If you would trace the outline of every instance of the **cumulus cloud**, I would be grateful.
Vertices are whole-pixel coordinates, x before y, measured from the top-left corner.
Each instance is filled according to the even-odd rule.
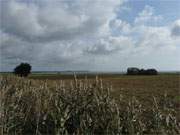
[[[154,8],[148,5],[146,5],[142,11],[142,12],[139,13],[137,18],[135,18],[135,24],[151,24],[152,26],[153,23],[157,23],[157,22],[162,20],[164,18],[160,15],[155,15],[155,13]]]
[[[47,63],[73,63],[74,59],[80,57],[85,46],[86,40],[92,40],[89,38],[100,38],[109,34],[107,34],[109,30],[108,23],[111,19],[115,17],[115,11],[116,7],[121,5],[122,1],[112,0],[107,0],[103,1],[99,0],[94,1],[86,0],[61,1],[55,0],[52,1],[40,0],[36,2],[35,1],[27,2],[25,1],[11,0],[9,1],[1,1],[1,23],[0,27],[1,33],[1,41],[0,45],[1,49],[1,66],[6,60],[8,64],[12,63],[17,63],[20,61],[30,61],[34,63],[41,63],[45,65]],[[75,61],[78,63],[78,60]]]
[[[131,41],[128,37],[120,36],[118,37],[108,37],[107,39],[103,39],[96,41],[98,42],[93,45],[89,46],[88,47],[85,51],[86,52],[90,54],[103,55],[109,55],[113,53],[114,53],[114,54],[123,50],[123,51],[128,48],[132,45]]]
[[[163,19],[161,15],[156,15],[153,7],[147,5],[135,18],[133,24],[116,17],[120,7],[123,11],[123,0],[97,0],[73,0],[67,1],[51,0],[53,1],[46,0],[30,1],[11,0],[7,1],[1,1],[0,40],[0,71],[11,70],[15,66],[21,62],[28,62],[32,65],[34,70],[62,70],[66,69],[93,70],[118,70],[122,65],[122,68],[126,68],[127,66],[145,64],[147,59],[149,59],[151,65],[155,60],[151,53],[156,54],[157,59],[162,59],[164,54],[172,57],[172,53],[165,53],[171,51],[177,51],[176,47],[180,40],[179,38],[172,38],[175,36],[179,36],[179,21],[174,22],[172,26],[158,26],[148,25]]]
[[[119,33],[124,34],[128,34],[131,30],[131,25],[125,21],[123,21],[119,19],[114,19],[116,20],[112,20],[110,24],[113,31]]]
[[[118,1],[112,0],[114,1],[105,0],[103,3],[99,0],[93,2],[87,1],[89,0],[84,1],[80,0],[72,1],[54,1],[48,2],[43,1],[43,6],[33,3],[28,4],[23,2],[19,2],[12,0],[10,1],[3,1],[1,6],[2,10],[2,18],[1,27],[3,32],[11,34],[28,41],[33,42],[39,42],[70,39],[78,36],[82,36],[88,34],[93,33],[99,29],[103,25],[113,17],[114,17],[114,8],[122,3]]]
[[[180,36],[180,20],[178,20],[174,22],[171,33],[173,37],[174,36]]]

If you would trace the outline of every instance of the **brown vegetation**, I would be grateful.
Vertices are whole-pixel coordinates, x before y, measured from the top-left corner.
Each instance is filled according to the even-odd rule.
[[[151,106],[149,107],[145,106],[143,102],[137,100],[138,98],[134,97],[136,94],[128,97],[125,93],[128,91],[124,90],[129,87],[129,90],[139,89],[147,86],[151,89],[158,87],[156,86],[149,86],[147,77],[141,80],[142,82],[138,81],[134,78],[124,78],[124,80],[119,78],[104,79],[104,85],[100,79],[90,80],[85,79],[81,80],[76,79],[63,81],[57,80],[33,80],[20,78],[12,76],[1,76],[0,95],[0,132],[3,134],[69,134],[73,133],[78,134],[156,134],[154,133],[163,134],[180,134],[179,127],[178,111],[175,106],[175,102],[169,97],[168,93],[162,93],[162,98],[156,97],[158,96],[149,95]],[[153,84],[154,78],[148,80]],[[114,87],[113,88],[107,83],[112,83]],[[171,85],[167,84],[167,89]],[[145,84],[144,86],[140,84],[139,83]],[[135,89],[134,85],[138,86]],[[130,82],[129,84],[125,83]]]

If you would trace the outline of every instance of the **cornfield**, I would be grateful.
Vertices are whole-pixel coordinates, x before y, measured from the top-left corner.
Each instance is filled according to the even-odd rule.
[[[152,106],[148,107],[144,106],[134,97],[128,100],[123,97],[123,95],[119,95],[119,99],[115,100],[111,95],[112,87],[108,84],[104,84],[102,80],[97,78],[90,82],[88,79],[78,80],[75,76],[74,80],[66,82],[59,80],[34,80],[10,76],[1,76],[0,79],[0,134],[19,134],[34,134],[38,135],[51,134],[55,135],[62,134],[108,134],[128,134],[132,135],[135,134],[139,135],[144,134],[158,134],[169,135],[180,134],[180,123],[177,117],[179,113],[174,109],[172,101],[168,99],[168,95],[165,94],[163,99],[157,99],[156,97],[152,97]]]

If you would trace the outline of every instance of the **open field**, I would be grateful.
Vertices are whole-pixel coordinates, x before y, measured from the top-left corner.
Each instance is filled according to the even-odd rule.
[[[103,82],[108,84],[112,86],[113,88],[112,94],[114,98],[118,99],[120,94],[127,98],[130,98],[134,96],[144,103],[149,103],[149,99],[153,96],[160,98],[167,94],[175,104],[176,105],[176,109],[179,109],[180,105],[180,74],[178,73],[163,73],[156,76],[145,76],[147,75],[140,76],[136,75],[134,76],[119,74],[80,74],[76,75],[77,79],[82,79],[82,80],[86,78],[89,80],[94,80],[98,75],[98,78],[102,79]],[[72,81],[74,79],[74,75],[70,74],[45,73],[41,72],[43,73],[34,73],[30,74],[29,79],[38,80],[63,80],[66,82]],[[12,73],[3,73],[5,74],[0,74],[3,75],[8,75]]]
[[[116,99],[118,99],[120,94],[127,98],[130,98],[134,96],[144,103],[148,105],[149,101],[153,95],[154,96],[160,98],[164,97],[165,94],[167,94],[175,104],[176,105],[176,109],[179,109],[180,105],[180,74],[178,73],[163,73],[156,76],[145,76],[147,75],[140,76],[136,75],[134,76],[119,74],[79,74],[75,76],[79,79],[83,79],[87,78],[89,80],[94,80],[98,75],[98,78],[102,79],[103,82],[108,84],[112,86],[113,87],[112,96]],[[33,73],[28,77],[29,79],[38,80],[63,80],[66,82],[72,81],[74,79],[74,75],[70,74],[66,74],[48,73],[44,74],[43,72],[41,73]],[[6,73],[3,75],[7,75],[10,73]]]
[[[179,107],[180,99],[180,75],[178,74],[162,74],[155,76],[130,76],[119,74],[98,74],[97,77],[103,80],[103,82],[110,84],[113,88],[113,92],[112,93],[115,98],[119,98],[119,94],[124,94],[122,95],[126,97],[130,97],[134,96],[148,104],[148,99],[151,99],[152,96],[161,97],[165,96],[163,95],[165,94],[169,95],[172,99],[172,100],[176,102],[177,108]],[[38,79],[42,80],[46,79],[51,80],[59,80],[57,79],[69,81],[73,79],[75,75],[70,75],[50,74],[33,74],[28,77],[31,79]],[[89,74],[85,75],[81,74],[83,75],[77,75],[77,78],[82,79],[86,78],[86,77],[90,80],[91,80],[95,79],[96,75],[97,74]]]
[[[126,101],[127,99],[127,101],[133,97],[136,97],[143,105],[147,107],[151,107],[153,98],[151,97],[155,97],[159,100],[162,100],[167,94],[168,100],[169,100],[173,103],[173,107],[176,111],[180,112],[180,74],[178,73],[161,73],[163,74],[149,76],[147,75],[141,75],[143,76],[135,75],[115,74],[82,74],[76,75],[77,78],[82,80],[86,78],[91,81],[93,81],[96,77],[96,76],[101,79],[106,84],[111,85],[113,89],[111,93],[112,97],[118,100],[121,94],[123,96]],[[53,74],[32,74],[28,77],[31,79],[44,80],[48,79],[49,80],[63,80],[66,82],[72,81],[74,77],[74,75]],[[177,115],[178,119],[180,119],[180,115]]]
[[[20,78],[10,74],[5,74],[0,76],[1,81],[0,106],[0,132],[3,134],[69,134],[73,133],[78,134],[140,134],[166,134],[168,135],[180,133],[180,119],[179,115],[180,99],[180,79],[178,74],[163,74],[155,76],[129,76],[117,74],[99,74],[97,79],[96,75],[77,75],[75,79],[73,75],[47,74],[32,74],[27,78]]]

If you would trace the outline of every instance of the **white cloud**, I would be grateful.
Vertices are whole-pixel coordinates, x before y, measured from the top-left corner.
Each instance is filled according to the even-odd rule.
[[[55,1],[47,2],[43,1],[44,6],[40,6],[34,3],[29,4],[21,2],[14,1],[6,2],[0,2],[3,4],[2,9],[2,18],[1,27],[4,32],[17,36],[20,38],[33,42],[39,42],[71,39],[78,36],[82,36],[94,33],[110,20],[112,18],[115,16],[114,9],[117,6],[121,4],[121,1],[117,1],[115,0],[111,1],[107,0],[103,2],[99,0],[91,2],[89,1],[75,0],[77,1]]]
[[[43,66],[48,63],[55,64],[57,63],[67,65],[73,63],[86,63],[85,60],[78,60],[82,55],[86,42],[86,40],[90,40],[94,38],[100,38],[108,35],[109,28],[108,23],[111,19],[115,17],[115,11],[116,7],[122,4],[122,0],[106,0],[102,2],[101,0],[92,1],[88,0],[84,1],[85,0],[61,1],[56,0],[50,1],[40,1],[34,1],[27,3],[23,1],[13,0],[8,1],[1,1],[1,24],[0,31],[1,29],[1,40],[0,44],[1,48],[1,66],[7,67],[9,64],[12,68],[12,64],[17,64],[21,61],[28,61],[36,65],[40,62]]]
[[[98,42],[93,45],[87,47],[89,48],[86,48],[85,52],[86,52],[90,54],[101,55],[108,55],[115,54],[122,51],[125,51],[125,49],[129,49],[132,45],[132,44],[131,40],[127,37],[121,36],[117,37],[109,37],[105,39],[101,39],[97,41]]]
[[[177,46],[180,41],[178,37],[174,38],[174,35],[178,36],[179,21],[174,22],[172,26],[160,26],[148,25],[160,20],[163,19],[160,15],[156,16],[153,7],[147,6],[144,9],[135,19],[133,24],[129,24],[129,23],[116,17],[117,15],[117,8],[121,8],[122,0],[106,0],[102,2],[102,0],[84,0],[62,1],[55,0],[51,1],[47,0],[40,0],[27,3],[22,1],[14,0],[1,2],[2,6],[0,7],[2,12],[0,23],[2,24],[0,28],[0,54],[1,58],[0,64],[1,70],[12,70],[12,68],[21,62],[29,62],[35,70],[52,70],[75,69],[110,70],[116,70],[130,66],[143,65],[150,66],[151,64],[158,67],[158,63],[155,59],[161,60],[164,56],[173,58],[173,52],[178,53]]]
[[[133,31],[134,33],[132,34],[137,35],[134,37],[139,39],[135,41],[135,48],[137,49],[134,49],[135,53],[138,54],[142,53],[147,54],[152,54],[156,51],[159,52],[166,49],[166,50],[171,51],[172,51],[176,50],[176,46],[179,44],[180,40],[180,39],[176,39],[171,36],[171,31],[170,26],[159,27],[145,26],[136,26]]]
[[[171,32],[172,36],[180,36],[180,19],[178,20],[177,20],[173,23],[172,30]]]
[[[154,8],[148,5],[146,5],[143,10],[143,11],[139,13],[137,18],[135,18],[135,24],[148,24],[152,25],[153,23],[157,23],[157,22],[162,20],[164,18],[160,15],[155,15],[155,13]]]
[[[116,19],[111,22],[111,26],[113,30],[120,33],[127,34],[131,31],[131,25],[128,23],[119,19]]]

